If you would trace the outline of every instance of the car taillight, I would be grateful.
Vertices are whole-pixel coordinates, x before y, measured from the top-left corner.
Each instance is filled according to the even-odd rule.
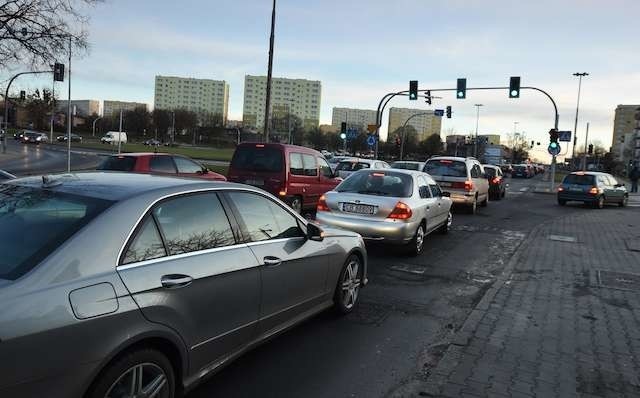
[[[492,181],[493,184],[499,184],[500,180],[500,178],[498,177],[494,177]]]
[[[593,187],[589,190],[589,194],[595,195],[599,194],[599,190],[598,188],[594,186],[595,187]]]
[[[473,190],[474,186],[473,181],[469,180],[468,180],[464,182],[464,189],[468,191],[469,191]]]
[[[410,207],[406,204],[402,202],[398,202],[392,211],[389,215],[388,218],[393,219],[405,220],[410,218],[412,215],[412,211]]]
[[[325,195],[323,195],[318,199],[317,210],[318,212],[321,211],[329,212],[330,210],[326,202],[326,198]]]
[[[564,191],[564,188],[561,186],[557,188],[557,191],[560,192]]]

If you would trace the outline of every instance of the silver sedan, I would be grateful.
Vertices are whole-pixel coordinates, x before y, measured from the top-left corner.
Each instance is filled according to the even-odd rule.
[[[316,219],[323,225],[338,227],[359,233],[366,239],[408,245],[410,254],[417,255],[423,251],[425,236],[435,231],[447,234],[452,222],[451,208],[452,202],[447,192],[443,192],[435,181],[428,174],[418,171],[385,169],[387,170],[361,170],[353,174],[331,191],[322,196],[318,205]]]
[[[319,227],[306,221],[277,199],[261,190],[242,185],[127,173],[94,173],[23,178],[3,182],[0,186],[0,397],[102,397],[174,397],[194,386],[244,352],[330,306],[342,314],[350,312],[357,303],[359,290],[367,282],[366,253],[362,238],[353,232]]]

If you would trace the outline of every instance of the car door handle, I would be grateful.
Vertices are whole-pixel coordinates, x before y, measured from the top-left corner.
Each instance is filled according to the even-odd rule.
[[[177,274],[172,274],[168,275],[161,276],[161,283],[163,287],[168,288],[177,288],[184,287],[192,283],[193,278],[187,275]]]
[[[266,256],[268,257],[264,257],[263,261],[265,266],[277,266],[281,264],[282,262],[283,261],[279,258],[271,256]]]

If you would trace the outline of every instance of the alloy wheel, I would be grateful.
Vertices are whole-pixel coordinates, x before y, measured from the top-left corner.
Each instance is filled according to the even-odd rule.
[[[424,244],[424,240],[425,234],[423,225],[419,225],[417,232],[416,230],[415,241],[415,249],[416,253],[421,253]]]
[[[167,376],[161,367],[153,363],[141,363],[134,366],[125,371],[111,386],[107,392],[104,398],[163,398],[169,396],[169,385],[167,381]]]
[[[291,201],[291,207],[296,213],[301,214],[302,212],[302,203],[300,198],[298,197],[294,197]]]
[[[361,282],[360,275],[360,265],[358,260],[353,258],[346,266],[341,286],[342,292],[342,303],[346,309],[350,309],[354,307],[357,301]]]

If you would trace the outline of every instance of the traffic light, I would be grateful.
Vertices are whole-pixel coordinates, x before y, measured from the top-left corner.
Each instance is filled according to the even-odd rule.
[[[54,66],[54,81],[60,81],[60,82],[64,81],[64,73],[65,65],[60,63],[55,63]]]
[[[418,81],[416,80],[411,80],[409,83],[409,99],[412,100],[417,100],[418,96]]]
[[[452,108],[451,106],[447,106],[446,109],[446,117],[450,119],[452,116]]]
[[[458,79],[457,80],[457,90],[456,95],[458,99],[465,99],[466,97],[466,87],[467,81],[466,83],[466,78],[460,78]]]
[[[23,101],[26,99],[26,92],[23,90],[21,90],[20,93],[20,100]]]
[[[588,147],[588,154],[591,155],[593,154],[594,145],[593,144],[589,144]]]
[[[510,79],[509,92],[509,98],[519,98],[520,96],[520,82],[521,78],[519,77],[511,77]]]
[[[558,142],[559,135],[558,131],[554,128],[549,131],[550,141],[550,143],[554,143],[557,144]]]
[[[342,121],[341,126],[340,138],[344,140],[347,138],[347,123]]]
[[[430,90],[427,90],[425,94],[426,96],[426,102],[428,105],[432,105],[431,93]]]

